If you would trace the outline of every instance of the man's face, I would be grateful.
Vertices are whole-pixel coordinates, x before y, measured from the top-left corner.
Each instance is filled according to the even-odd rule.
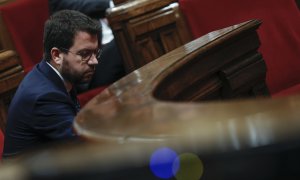
[[[94,52],[97,52],[98,48],[98,41],[97,36],[92,36],[89,34],[85,32],[79,32],[75,35],[73,47],[72,45],[66,54],[64,52],[64,57],[61,65],[59,69],[60,72],[63,78],[73,84],[85,82],[89,82],[91,80],[95,70],[95,65],[99,63]],[[82,60],[87,59],[89,60],[84,61]]]

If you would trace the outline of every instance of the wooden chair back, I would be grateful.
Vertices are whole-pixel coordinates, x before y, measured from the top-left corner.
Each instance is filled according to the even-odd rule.
[[[190,41],[191,39],[191,35],[188,30],[187,26],[175,0],[149,0],[136,1],[128,1],[128,2],[107,10],[107,18],[112,29],[115,38],[123,57],[125,68],[128,73],[137,69],[166,53]]]

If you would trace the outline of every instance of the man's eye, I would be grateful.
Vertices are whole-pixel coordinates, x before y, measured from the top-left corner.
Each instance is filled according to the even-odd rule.
[[[90,56],[91,52],[89,51],[82,51],[78,53],[78,54],[84,58],[86,58]]]

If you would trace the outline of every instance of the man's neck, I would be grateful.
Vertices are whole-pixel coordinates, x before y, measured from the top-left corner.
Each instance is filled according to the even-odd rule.
[[[69,82],[64,79],[54,64],[47,62],[47,63],[56,73],[61,79],[62,80],[67,91],[68,92],[70,92],[73,87],[72,83]]]

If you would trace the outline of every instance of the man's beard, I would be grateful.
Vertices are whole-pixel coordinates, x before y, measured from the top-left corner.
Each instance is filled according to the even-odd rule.
[[[64,79],[65,80],[73,84],[77,84],[82,83],[83,79],[83,74],[82,74],[71,69],[69,64],[68,62],[64,60],[62,65],[61,70],[60,72],[62,76]]]

